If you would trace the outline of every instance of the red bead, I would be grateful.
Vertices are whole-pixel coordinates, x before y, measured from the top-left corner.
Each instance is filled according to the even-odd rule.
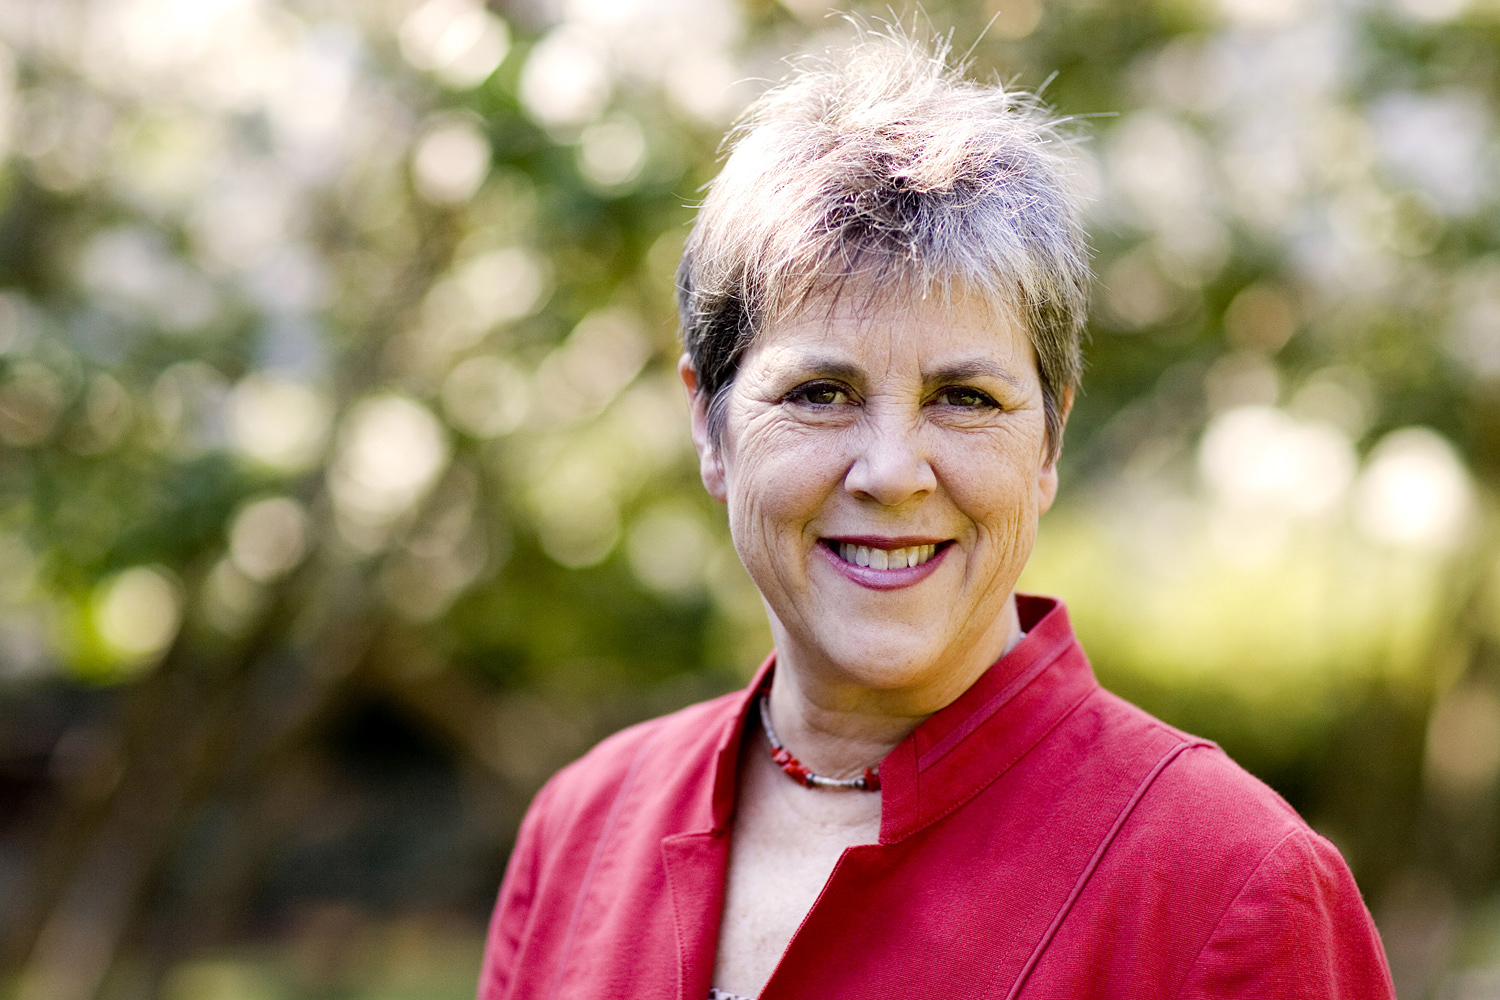
[[[881,788],[880,778],[878,772],[867,767],[864,772],[865,789],[871,791],[877,791]]]

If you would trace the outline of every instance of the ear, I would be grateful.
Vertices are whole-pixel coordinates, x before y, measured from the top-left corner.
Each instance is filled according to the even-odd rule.
[[[707,491],[712,497],[722,503],[727,502],[727,492],[724,468],[708,426],[707,397],[699,388],[698,376],[688,355],[684,354],[678,362],[678,373],[685,389],[690,415],[691,437],[700,460],[700,476]]]
[[[1060,446],[1053,455],[1047,458],[1039,473],[1038,482],[1038,508],[1040,514],[1049,510],[1055,501],[1058,489],[1057,457],[1060,453]],[[1075,388],[1069,387],[1059,400],[1060,408],[1059,435],[1065,427],[1073,405],[1075,396]]]

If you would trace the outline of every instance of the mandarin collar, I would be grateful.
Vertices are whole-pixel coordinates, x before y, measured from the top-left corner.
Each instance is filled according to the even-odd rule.
[[[1005,773],[1098,686],[1074,633],[1062,600],[1017,593],[1017,607],[1024,638],[982,674],[962,695],[919,725],[880,762],[882,805],[880,844],[897,843],[955,809]],[[739,708],[718,746],[709,818],[713,833],[722,835],[730,828],[736,792],[739,753],[758,694],[767,683],[776,663],[774,651],[761,665],[741,697]]]

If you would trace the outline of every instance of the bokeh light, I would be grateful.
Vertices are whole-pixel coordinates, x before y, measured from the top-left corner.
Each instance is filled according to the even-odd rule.
[[[176,634],[181,621],[181,601],[177,584],[162,568],[145,566],[129,569],[102,583],[95,597],[95,619],[100,636],[112,652],[127,660],[139,660],[157,655],[167,648]]]
[[[474,0],[429,0],[413,11],[402,23],[398,35],[401,53],[414,67],[431,72],[446,84],[457,89],[471,88],[485,81],[503,61],[510,47],[510,31],[505,21]]]
[[[247,577],[259,583],[268,583],[296,567],[306,553],[308,538],[308,521],[306,513],[300,504],[288,497],[270,497],[253,501],[235,515],[229,533],[230,551],[235,567]]]
[[[525,418],[529,407],[529,388],[525,375],[512,363],[503,358],[491,355],[481,355],[469,358],[455,366],[444,381],[442,393],[445,414],[454,426],[476,437],[489,438],[505,434],[516,429]]]
[[[422,404],[397,394],[365,399],[351,408],[340,428],[337,454],[328,471],[329,487],[345,539],[361,549],[377,547],[384,540],[384,532],[430,488],[448,460],[449,446],[440,422]]]
[[[476,193],[488,172],[490,164],[490,148],[485,138],[473,124],[461,120],[441,123],[429,130],[418,143],[412,161],[413,176],[418,191],[430,202],[440,205],[460,203],[469,199]]]
[[[674,267],[733,117],[795,54],[848,31],[825,3],[718,0],[328,0],[20,0],[0,7],[0,774],[0,992],[56,1000],[111,1000],[153,990],[169,997],[471,996],[486,912],[523,804],[547,776],[609,731],[741,684],[770,646],[763,606],[699,480],[676,363]],[[1035,87],[1064,114],[1098,275],[1084,383],[1068,425],[1058,504],[1046,517],[1022,586],[1063,595],[1102,682],[1183,728],[1212,737],[1276,788],[1347,854],[1385,934],[1402,998],[1489,995],[1500,972],[1500,850],[1492,833],[1500,783],[1500,575],[1494,518],[1500,451],[1500,169],[1493,62],[1500,26],[1492,0],[1328,4],[1304,0],[1197,0],[1147,5],[1014,1],[923,8],[983,75]]]
[[[273,469],[289,473],[302,471],[314,465],[321,456],[328,435],[331,409],[324,396],[311,386],[272,375],[258,373],[247,376],[234,387],[229,402],[230,437],[235,447],[248,457]]]
[[[1426,428],[1410,428],[1392,432],[1378,443],[1360,480],[1356,499],[1359,526],[1378,542],[1422,548],[1442,548],[1458,544],[1472,514],[1472,489],[1466,469],[1450,444]]]

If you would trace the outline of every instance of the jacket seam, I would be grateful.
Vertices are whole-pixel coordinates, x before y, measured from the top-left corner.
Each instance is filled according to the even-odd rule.
[[[932,767],[954,750],[1055,665],[1058,660],[1076,647],[1075,643],[1060,647],[1046,655],[1006,685],[966,720],[924,752],[917,755],[917,766],[920,772]]]
[[[1212,929],[1200,946],[1182,981],[1174,995],[1174,1000],[1180,1000],[1198,968],[1209,945],[1215,940],[1224,921],[1235,908],[1257,876],[1271,858],[1281,850],[1282,846],[1302,831],[1298,827],[1293,827],[1272,845],[1248,874],[1232,899],[1228,901],[1216,920]]]
[[[1037,739],[1018,751],[1015,755],[996,767],[969,792],[963,795],[948,808],[915,825],[892,843],[904,840],[949,816],[966,805],[1033,751],[1100,689],[1096,681],[1077,701],[1061,712],[1055,722],[1038,735]],[[922,772],[918,770],[916,777],[919,805],[921,798]]]
[[[1031,974],[1098,868],[1109,849],[1124,826],[1161,774],[1185,752],[1199,745],[1196,741],[1182,740],[1167,749],[1139,783],[1096,848],[1094,853],[1076,880],[1073,888],[1034,948],[1007,995],[1006,1000],[1014,1000],[1024,988]]]

